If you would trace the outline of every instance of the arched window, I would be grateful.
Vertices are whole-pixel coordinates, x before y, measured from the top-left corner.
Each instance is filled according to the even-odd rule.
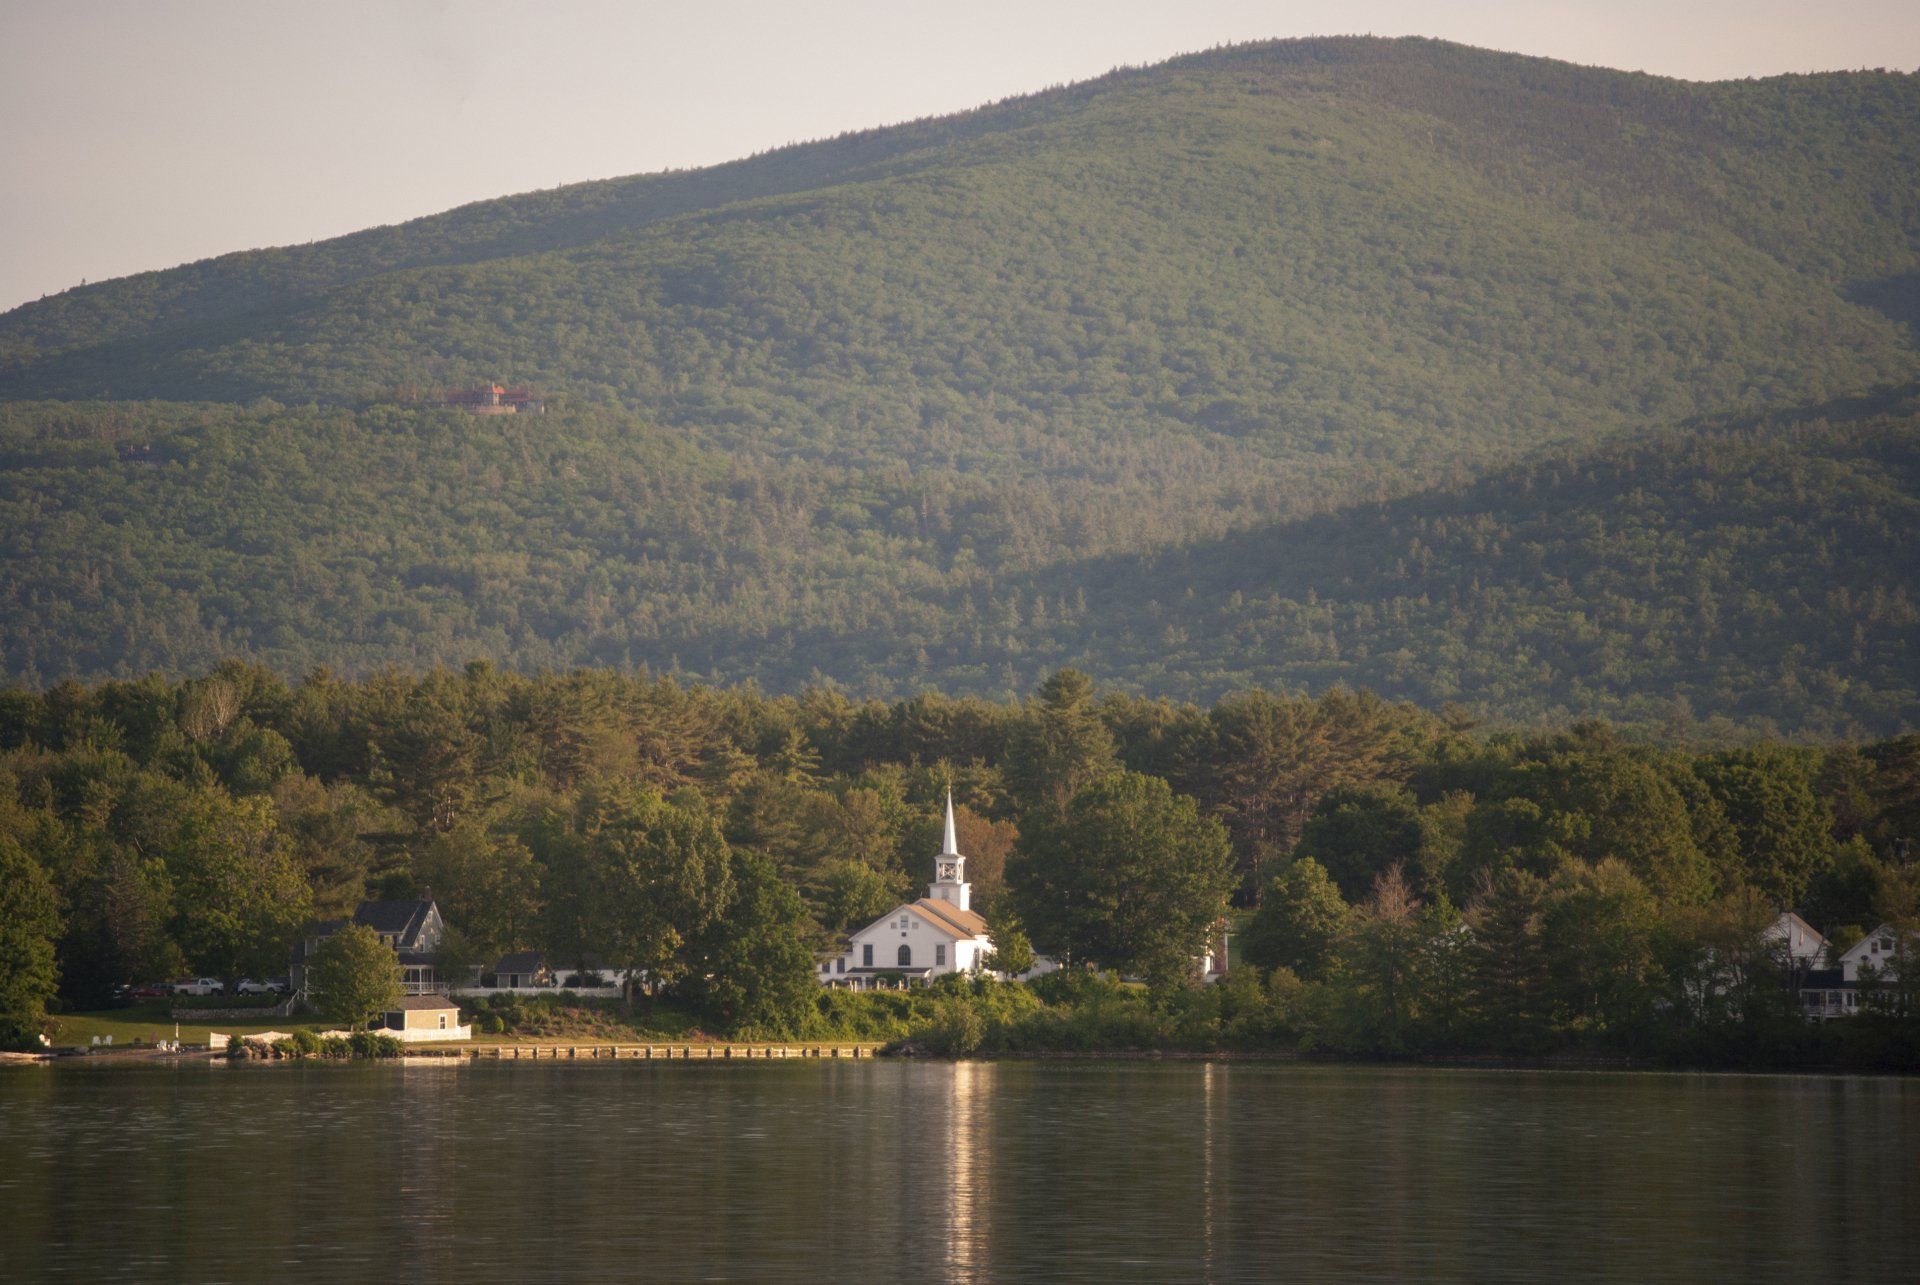
[[[906,944],[901,944],[898,949],[898,965],[901,967],[907,967],[911,965],[911,950],[910,946]]]

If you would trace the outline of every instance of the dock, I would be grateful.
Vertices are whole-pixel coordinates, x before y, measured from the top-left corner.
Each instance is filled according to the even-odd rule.
[[[439,1058],[463,1060],[572,1060],[576,1059],[697,1061],[701,1060],[872,1059],[880,1045],[872,1043],[745,1044],[731,1043],[649,1043],[633,1044],[561,1041],[502,1044],[408,1046],[401,1055],[406,1058]]]

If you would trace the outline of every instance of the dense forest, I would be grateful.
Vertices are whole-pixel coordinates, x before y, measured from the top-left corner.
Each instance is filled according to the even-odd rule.
[[[1643,732],[1728,738],[1772,731],[1825,736],[1887,736],[1920,723],[1920,560],[1920,410],[1910,392],[1571,448],[1448,486],[1293,520],[1260,520],[1262,506],[1287,507],[1280,490],[1234,481],[1232,456],[1188,458],[1194,484],[1241,491],[1235,530],[1197,530],[1186,487],[1167,484],[1174,457],[1117,459],[1108,479],[993,482],[964,473],[860,470],[707,451],[613,410],[481,419],[449,411],[47,403],[0,406],[0,659],[31,688],[61,677],[193,672],[211,657],[248,656],[291,674],[322,664],[346,675],[489,658],[520,667],[644,666],[710,679],[753,679],[778,692],[829,679],[854,694],[903,694],[924,686],[1005,700],[1065,664],[1144,692],[1205,701],[1249,683],[1318,691],[1338,682],[1515,724],[1550,725],[1597,714]]]
[[[1007,700],[1065,664],[1149,694],[1207,701],[1246,683],[1319,691],[1337,682],[1534,727],[1596,715],[1645,732],[1883,736],[1914,726],[1912,518],[1920,78],[1871,72],[1698,85],[1417,41],[1333,39],[1237,46],[936,119],[786,148],[732,164],[530,193],[313,245],[245,253],[69,291],[0,316],[0,665],[23,684],[197,673],[228,656],[360,677],[384,665],[629,666],[792,692],[816,680],[895,697],[925,686]],[[442,389],[489,377],[533,384],[551,414],[485,420],[429,408]]]
[[[1841,941],[1917,912],[1903,843],[1920,827],[1920,562],[1920,76],[1874,71],[1698,85],[1415,40],[1328,39],[1229,47],[961,113],[782,149],[727,165],[528,193],[308,246],[249,252],[76,289],[0,315],[0,850],[0,1008],[19,1039],[43,1002],[81,1006],[182,967],[229,977],[278,969],[298,924],[372,896],[433,891],[457,929],[448,966],[527,945],[645,968],[661,1001],[728,1031],[864,1030],[947,1048],[1264,1043],[1375,1053],[1603,1049],[1702,1061],[1911,1063],[1920,969],[1863,1021],[1812,1027],[1788,1007],[1760,929],[1789,906]],[[876,1000],[816,995],[810,952],[920,883],[949,784],[982,905],[1015,958],[1028,945],[1104,970]],[[1179,984],[1206,926],[1230,903],[1242,924],[1241,967],[1204,992]],[[490,378],[533,387],[546,414],[479,417],[443,407],[444,392]]]
[[[1020,943],[1157,982],[1158,1009],[1092,981],[1047,983],[1060,1009],[981,992],[985,1013],[916,999],[930,1039],[957,1020],[966,1039],[1040,1040],[1077,1005],[1174,1024],[1205,1010],[1223,1039],[1240,1013],[1246,1039],[1303,1038],[1358,1051],[1558,1043],[1637,1047],[1661,1031],[1669,1045],[1806,1029],[1765,961],[1760,931],[1782,907],[1796,907],[1844,946],[1882,922],[1913,922],[1920,877],[1899,843],[1920,829],[1920,737],[1806,748],[1766,741],[1723,751],[1630,744],[1599,723],[1541,735],[1494,733],[1346,689],[1309,699],[1246,689],[1205,708],[1100,691],[1077,671],[1060,671],[1020,703],[940,697],[856,702],[824,688],[787,698],[599,670],[525,677],[482,665],[346,683],[321,671],[291,686],[264,669],[233,663],[188,682],[68,683],[0,699],[0,860],[6,865],[8,991],[29,956],[71,1006],[102,1003],[118,985],[190,970],[227,977],[279,971],[300,925],[371,896],[435,895],[454,930],[448,967],[527,946],[645,966],[663,991],[729,1029],[792,1031],[866,1011],[817,994],[811,952],[890,908],[929,878],[944,790],[953,789],[977,902],[1010,952]],[[1212,920],[1234,902],[1244,923],[1236,979],[1194,1011],[1180,984]],[[1739,949],[1747,974],[1722,1003],[1697,991]],[[1435,962],[1433,949],[1472,942],[1477,952]]]

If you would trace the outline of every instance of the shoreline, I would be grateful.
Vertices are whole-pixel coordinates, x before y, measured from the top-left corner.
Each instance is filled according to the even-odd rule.
[[[1590,1073],[1852,1077],[1906,1080],[1920,1078],[1920,1070],[1865,1070],[1836,1067],[1751,1067],[1672,1064],[1630,1055],[1562,1054],[1528,1057],[1477,1055],[1436,1055],[1364,1058],[1282,1049],[1204,1050],[1107,1050],[1053,1049],[951,1056],[920,1049],[847,1042],[616,1045],[605,1043],[544,1042],[515,1045],[438,1046],[409,1049],[392,1058],[233,1058],[199,1046],[176,1053],[121,1051],[110,1053],[0,1053],[0,1065],[149,1066],[175,1066],[192,1063],[258,1065],[440,1064],[621,1062],[716,1063],[787,1061],[1015,1062],[1040,1063],[1256,1063],[1330,1067]]]

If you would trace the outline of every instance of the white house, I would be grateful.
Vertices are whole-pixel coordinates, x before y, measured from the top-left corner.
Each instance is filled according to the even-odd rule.
[[[1902,953],[1896,931],[1891,925],[1881,924],[1841,956],[1839,962],[1845,982],[1858,984],[1862,967],[1870,967],[1878,980],[1889,981],[1896,979],[1898,974],[1897,960]]]
[[[1770,943],[1777,943],[1784,949],[1789,965],[1798,969],[1822,968],[1828,952],[1828,940],[1796,913],[1789,911],[1781,914],[1762,934],[1764,939]]]
[[[866,989],[880,979],[893,977],[924,982],[941,974],[980,971],[993,947],[985,920],[971,909],[964,855],[959,854],[951,792],[947,798],[943,849],[935,860],[935,877],[925,898],[898,906],[877,921],[852,934],[843,952],[820,959],[818,976],[822,984]]]
[[[1898,973],[1898,962],[1904,953],[1896,929],[1883,923],[1838,957],[1838,966],[1804,972],[1799,981],[1800,1002],[1807,1017],[1819,1019],[1852,1016],[1859,1012],[1863,985],[1869,992],[1875,986],[1896,980]],[[1868,970],[1867,977],[1862,975],[1863,968]]]

